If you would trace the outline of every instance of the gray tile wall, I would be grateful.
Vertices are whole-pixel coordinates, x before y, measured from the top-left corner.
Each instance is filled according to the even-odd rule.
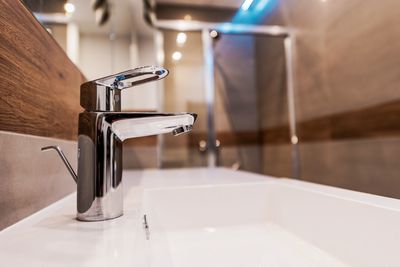
[[[304,122],[316,118],[322,118],[343,112],[350,112],[400,100],[400,0],[367,1],[358,0],[350,1],[328,0],[324,1],[292,0],[282,0],[263,20],[264,24],[275,24],[289,26],[296,31],[295,67],[296,75],[296,111],[299,122]],[[320,141],[309,140],[305,143],[300,139],[301,179],[392,197],[400,198],[400,165],[396,163],[400,153],[397,131],[382,129],[382,137],[376,136],[372,138],[345,138]],[[279,109],[285,105],[282,93],[285,87],[280,82],[284,74],[281,67],[283,54],[277,41],[267,41],[257,47],[263,61],[271,63],[262,70],[277,75],[261,77],[264,92],[262,98],[265,102],[263,128],[267,129],[282,125],[287,125],[287,111]],[[263,152],[264,173],[280,176],[290,176],[290,150],[288,144],[265,144]],[[362,131],[363,124],[356,121],[353,123]],[[389,119],[387,116],[374,121],[378,126],[380,121]],[[399,115],[393,110],[390,116],[393,120]],[[321,128],[312,129],[316,131],[330,130]]]
[[[50,138],[46,138],[0,131],[0,230],[47,206],[57,200],[75,191],[76,186],[57,154],[51,151],[45,152],[40,151],[41,147],[56,144],[61,147],[74,168],[76,169],[76,142]]]

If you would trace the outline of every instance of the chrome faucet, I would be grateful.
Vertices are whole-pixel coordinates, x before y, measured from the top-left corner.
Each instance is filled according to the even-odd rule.
[[[124,140],[131,138],[168,133],[175,135],[190,131],[198,115],[191,113],[121,112],[121,90],[127,88],[147,82],[164,78],[168,74],[167,70],[157,67],[142,67],[92,81],[87,82],[81,85],[80,105],[86,110],[79,114],[78,143],[78,172],[77,176],[59,146],[50,146],[42,148],[42,151],[53,149],[57,151],[72,176],[77,183],[77,219],[83,221],[98,221],[116,218],[123,214],[122,171],[122,144]]]

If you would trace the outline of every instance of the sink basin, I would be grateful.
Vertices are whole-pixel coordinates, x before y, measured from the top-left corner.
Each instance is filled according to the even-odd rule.
[[[79,222],[75,220],[76,195],[72,194],[35,214],[0,232],[0,258],[4,266],[89,266],[190,267],[205,266],[214,267],[303,266],[400,266],[400,255],[397,248],[400,237],[400,200],[392,199],[289,179],[276,178],[220,168],[200,169],[130,171],[124,173],[124,216],[113,220],[98,222]],[[149,228],[144,227],[144,214]]]
[[[144,197],[144,211],[149,228],[148,240],[146,246],[147,252],[152,260],[150,266],[219,266],[374,266],[399,266],[400,260],[396,245],[400,239],[400,231],[396,229],[400,224],[398,207],[382,207],[378,200],[371,203],[366,199],[374,196],[286,179],[265,182],[231,185],[204,186],[146,190]]]

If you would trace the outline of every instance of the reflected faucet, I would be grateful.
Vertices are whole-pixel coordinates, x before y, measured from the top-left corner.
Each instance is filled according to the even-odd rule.
[[[121,90],[147,82],[161,79],[168,75],[168,70],[157,67],[142,67],[92,81],[87,82],[81,85],[81,97],[80,102],[85,111],[79,114],[78,143],[78,173],[76,174],[63,153],[59,147],[55,146],[43,147],[42,151],[53,149],[57,151],[72,176],[77,183],[77,219],[83,221],[98,221],[116,218],[123,214],[122,171],[122,144],[124,140],[132,138],[169,133],[177,135],[190,131],[196,119],[197,115],[193,113],[168,113],[146,112],[121,112]]]

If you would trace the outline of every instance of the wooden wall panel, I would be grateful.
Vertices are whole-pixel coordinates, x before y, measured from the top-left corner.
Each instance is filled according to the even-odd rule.
[[[400,136],[400,101],[392,101],[390,102],[381,104],[361,109],[334,114],[304,121],[297,124],[297,129],[300,143],[309,142],[332,141],[355,139],[362,139],[396,137]],[[289,133],[289,128],[287,125],[264,129],[262,133],[264,144],[282,144],[289,143],[290,138]]]
[[[85,79],[79,70],[69,59],[65,53],[52,37],[40,24],[23,4],[19,1],[0,0],[0,130],[72,140],[76,139],[77,133],[77,123],[78,113],[82,110],[79,104],[79,91],[80,85]]]
[[[395,138],[400,136],[400,101],[393,101],[369,107],[315,118],[297,123],[297,130],[300,143],[308,143],[326,141],[337,141],[361,139]],[[290,144],[290,133],[288,125],[281,125],[260,130],[231,132],[225,131],[217,131],[217,137],[223,146],[269,145],[275,145]],[[194,147],[198,146],[199,141],[206,139],[207,132],[198,132],[190,134],[190,145]]]

